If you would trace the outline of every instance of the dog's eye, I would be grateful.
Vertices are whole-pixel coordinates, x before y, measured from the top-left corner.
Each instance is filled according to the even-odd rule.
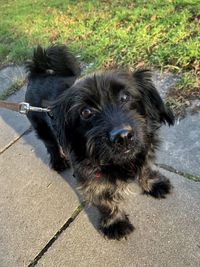
[[[121,92],[120,97],[120,101],[126,103],[124,102],[128,102],[131,98],[130,94],[127,92]]]
[[[93,113],[91,109],[87,107],[87,108],[82,109],[80,114],[83,119],[89,119],[93,114]]]

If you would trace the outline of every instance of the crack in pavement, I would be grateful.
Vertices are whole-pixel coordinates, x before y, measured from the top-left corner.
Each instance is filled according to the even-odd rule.
[[[65,231],[76,218],[83,209],[85,206],[85,202],[82,202],[74,211],[70,217],[64,224],[56,233],[49,241],[44,247],[38,254],[34,259],[28,266],[29,267],[34,267],[47,251],[59,237],[62,233],[64,231]]]

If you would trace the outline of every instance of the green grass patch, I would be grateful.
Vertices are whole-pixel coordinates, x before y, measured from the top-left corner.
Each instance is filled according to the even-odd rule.
[[[80,55],[82,61],[86,63],[94,63],[90,69],[105,68],[116,66],[126,66],[132,68],[139,67],[155,67],[164,70],[168,70],[187,73],[194,82],[200,70],[200,4],[198,0],[152,0],[148,1],[136,0],[126,0],[122,1],[116,0],[87,0],[83,1],[69,0],[51,0],[47,1],[39,0],[1,0],[1,6],[0,13],[1,17],[0,34],[0,61],[2,64],[13,61],[19,63],[31,57],[33,47],[39,44],[46,46],[52,43],[66,43],[75,53]],[[191,83],[186,83],[186,87],[190,86],[192,87]]]

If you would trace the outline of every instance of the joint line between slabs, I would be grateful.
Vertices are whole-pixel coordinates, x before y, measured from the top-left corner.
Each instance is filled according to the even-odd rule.
[[[170,166],[164,164],[160,164],[156,163],[155,165],[160,168],[168,171],[179,175],[184,177],[185,178],[186,178],[191,181],[196,182],[200,182],[200,177],[196,175],[193,175],[189,173],[184,172],[177,170],[174,168]]]
[[[57,232],[49,241],[28,266],[28,267],[32,267],[36,266],[38,262],[48,250],[59,237],[62,233],[64,231],[65,231],[76,218],[83,209],[85,207],[85,203],[83,202],[77,207],[70,217],[64,224]]]
[[[2,149],[0,151],[0,156],[2,154],[13,145],[20,139],[25,135],[31,132],[32,130],[31,126],[30,128],[29,128],[23,132],[23,133],[8,144]]]

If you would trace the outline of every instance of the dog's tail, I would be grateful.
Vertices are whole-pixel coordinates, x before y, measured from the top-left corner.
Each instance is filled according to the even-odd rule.
[[[57,74],[65,76],[79,76],[81,72],[80,66],[76,58],[71,53],[65,45],[54,45],[45,49],[40,46],[39,46],[35,49],[34,50],[32,61],[28,62],[27,62],[26,66],[27,72],[28,70],[31,74],[50,73]]]

